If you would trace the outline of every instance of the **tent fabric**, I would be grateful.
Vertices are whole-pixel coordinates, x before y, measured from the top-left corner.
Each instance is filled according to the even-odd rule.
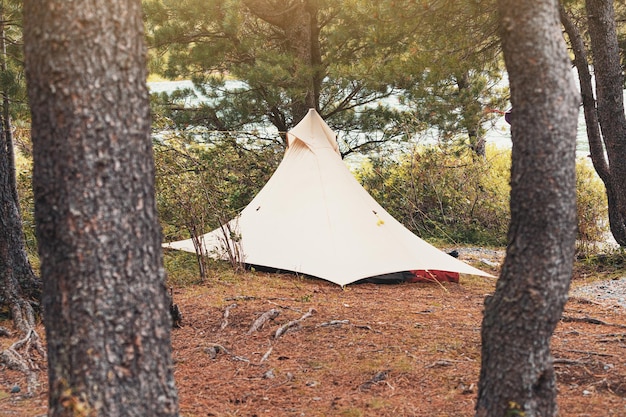
[[[330,281],[342,286],[365,278],[398,272],[417,270],[432,270],[486,276],[490,275],[458,260],[432,246],[412,233],[382,208],[357,181],[341,159],[335,134],[315,110],[311,109],[301,122],[287,133],[288,147],[282,161],[268,182],[240,214],[226,225],[200,237],[208,255],[217,258],[228,259],[224,250],[227,244],[237,246],[243,255],[243,263],[305,274]],[[164,244],[164,247],[195,252],[192,239]]]

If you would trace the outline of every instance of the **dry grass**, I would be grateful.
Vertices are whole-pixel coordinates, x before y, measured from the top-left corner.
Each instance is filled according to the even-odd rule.
[[[480,363],[480,328],[484,295],[493,291],[495,280],[462,276],[461,283],[442,286],[431,284],[376,285],[370,284],[350,286],[344,289],[323,281],[285,275],[248,272],[240,276],[225,274],[209,283],[175,288],[175,300],[184,314],[184,327],[173,331],[175,371],[183,416],[332,416],[349,417],[372,416],[473,416]],[[567,305],[564,315],[570,318],[595,317],[609,324],[600,325],[579,321],[562,321],[554,335],[553,348],[559,381],[559,402],[562,416],[620,416],[626,414],[626,330],[610,324],[626,324],[623,308],[573,298]],[[29,416],[45,414],[45,383],[39,396],[29,399],[8,392],[13,384],[22,382],[18,374],[3,369],[0,376],[0,416]],[[257,332],[247,334],[255,318],[273,308],[281,313]],[[274,334],[281,325],[298,318],[313,308],[313,316],[302,321],[299,327],[276,339]],[[222,328],[225,308],[232,305],[227,325]]]

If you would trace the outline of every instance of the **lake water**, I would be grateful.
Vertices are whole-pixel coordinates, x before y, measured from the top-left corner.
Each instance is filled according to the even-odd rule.
[[[512,143],[511,140],[510,127],[501,116],[488,130],[486,136],[487,142],[503,148],[511,148]],[[151,92],[166,92],[170,93],[178,89],[193,89],[193,83],[189,80],[183,80],[181,81],[166,81],[152,82],[148,83]],[[581,156],[586,156],[589,152],[584,116],[581,108],[579,118],[577,140],[577,153]],[[240,81],[230,80],[226,82],[226,88],[239,88],[246,85]],[[193,105],[200,102],[201,98],[189,99],[188,105]]]
[[[508,148],[512,147],[510,128],[509,124],[502,117],[497,120],[494,126],[487,131],[486,139],[488,143],[492,143],[499,147]],[[577,136],[576,140],[577,146],[577,154],[580,156],[587,156],[589,153],[589,146],[587,138],[585,121],[583,112],[581,107],[579,115]]]

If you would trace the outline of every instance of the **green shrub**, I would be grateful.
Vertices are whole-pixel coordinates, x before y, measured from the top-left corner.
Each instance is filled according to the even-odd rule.
[[[595,254],[599,251],[604,251],[606,247],[605,241],[609,230],[608,207],[606,192],[604,185],[596,173],[593,167],[589,161],[585,159],[579,159],[576,165],[576,212],[578,220],[577,247],[578,256],[583,257]]]
[[[187,252],[171,250],[165,250],[163,260],[164,264],[164,268],[167,274],[167,285],[180,287],[198,283],[202,280],[199,274],[198,261],[195,255]]]
[[[227,135],[212,139],[211,143],[198,143],[198,138],[190,134],[171,134],[155,142],[155,153],[157,204],[165,241],[174,241],[204,234],[226,223],[248,204],[260,189],[267,181],[277,165],[283,149],[257,146],[252,151],[243,143]],[[201,278],[206,280],[209,266],[205,257],[197,257]],[[237,268],[242,267],[238,252],[233,250],[230,263]]]
[[[470,244],[499,246],[506,245],[506,238],[510,216],[509,202],[510,186],[510,151],[488,146],[486,159],[477,158],[470,152],[453,152],[449,148],[431,145],[416,148],[410,153],[397,160],[389,158],[372,158],[363,163],[356,173],[357,177],[374,198],[397,219],[414,232],[425,239],[441,241],[447,244]],[[577,192],[578,242],[589,242],[602,241],[607,231],[607,203],[603,184],[587,161],[580,159],[577,163]]]
[[[415,149],[397,161],[373,158],[356,172],[357,177],[372,196],[396,218],[414,232],[424,238],[439,240],[449,243],[469,243],[487,245],[505,245],[509,217],[509,193],[510,151],[488,147],[486,158],[477,158],[470,152],[451,152],[446,148],[435,146],[424,146]]]
[[[608,230],[608,204],[604,185],[598,176],[593,167],[586,159],[579,159],[576,168],[577,203],[578,233],[578,240],[584,246],[589,243],[604,241]]]
[[[278,164],[282,151],[272,147],[248,149],[230,137],[226,137],[209,144],[196,142],[196,138],[179,135],[172,135],[155,143],[155,154],[157,201],[161,222],[166,240],[188,238],[191,231],[206,233],[227,221],[247,205],[269,178]]]
[[[37,252],[37,243],[35,227],[34,210],[34,199],[32,185],[32,160],[30,156],[23,154],[17,147],[15,153],[16,159],[15,163],[16,173],[17,189],[19,200],[21,217],[26,248],[30,262],[37,273],[39,269],[39,262]]]

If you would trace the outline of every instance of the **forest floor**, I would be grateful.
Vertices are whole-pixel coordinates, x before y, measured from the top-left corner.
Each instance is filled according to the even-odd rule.
[[[207,283],[174,288],[174,297],[183,315],[183,327],[173,330],[173,354],[182,417],[267,416],[329,416],[348,417],[371,416],[473,416],[480,368],[480,331],[484,297],[495,289],[495,279],[463,276],[459,284],[352,285],[343,289],[328,282],[289,275],[248,272],[242,275],[214,276]],[[552,340],[558,383],[560,415],[571,417],[626,416],[626,307],[620,305],[619,296],[599,298],[583,290],[588,284],[597,287],[626,275],[622,267],[606,272],[577,267],[571,296]],[[0,367],[0,416],[42,416],[46,414],[46,372],[38,372],[41,385],[33,396],[10,392],[16,386],[25,387],[24,376]],[[497,276],[504,251],[461,251],[461,259]],[[257,330],[250,331],[256,319],[273,309],[279,314]],[[296,320],[301,321],[277,338],[276,333],[280,327]],[[15,340],[1,338],[0,349]]]

